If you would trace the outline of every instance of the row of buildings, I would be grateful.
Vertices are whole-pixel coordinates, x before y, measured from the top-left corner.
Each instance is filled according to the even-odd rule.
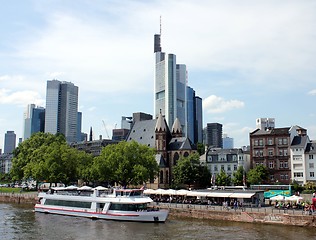
[[[33,104],[28,105],[24,119],[24,140],[36,132],[62,133],[70,145],[95,155],[99,155],[102,147],[124,140],[129,141],[133,140],[156,149],[157,154],[156,158],[161,170],[157,181],[157,187],[167,187],[171,180],[172,168],[181,156],[186,156],[197,150],[196,143],[203,143],[207,146],[205,154],[201,156],[201,162],[207,166],[211,173],[215,176],[223,169],[229,176],[241,165],[247,170],[261,164],[268,168],[270,174],[268,183],[282,183],[287,184],[294,180],[302,184],[308,181],[316,181],[314,169],[316,158],[314,142],[309,139],[306,130],[297,126],[282,128],[276,128],[274,118],[260,118],[256,120],[256,129],[249,134],[250,143],[248,147],[240,148],[234,148],[233,140],[223,133],[221,123],[209,123],[203,128],[202,100],[188,84],[188,77],[186,65],[177,63],[176,55],[163,52],[161,46],[161,34],[154,34],[155,71],[154,80],[154,115],[139,112],[127,117],[122,117],[121,129],[113,129],[112,139],[101,139],[96,140],[92,138],[93,133],[91,128],[89,136],[81,131],[82,113],[78,111],[78,87],[72,83],[55,80],[47,81],[46,108],[38,107]],[[1,172],[8,172],[10,168],[10,161],[15,144],[16,137],[13,131],[8,131],[5,137],[5,144],[4,153],[0,155]]]

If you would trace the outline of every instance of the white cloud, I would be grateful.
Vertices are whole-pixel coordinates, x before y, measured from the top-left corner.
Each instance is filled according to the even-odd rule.
[[[221,113],[229,111],[233,109],[242,108],[245,106],[244,102],[237,100],[226,100],[223,98],[213,95],[211,95],[203,100],[203,106],[204,110],[208,113]]]
[[[314,89],[310,91],[309,90],[308,95],[316,95],[316,89]]]
[[[44,102],[45,102],[41,97],[39,93],[34,91],[22,91],[12,92],[8,90],[4,89],[0,89],[0,104],[12,104],[16,105],[25,106],[28,104],[34,103],[34,104],[38,105],[43,106]]]

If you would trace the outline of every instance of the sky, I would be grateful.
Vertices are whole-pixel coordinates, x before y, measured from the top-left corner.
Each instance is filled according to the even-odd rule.
[[[5,131],[15,131],[17,138],[23,137],[23,114],[27,105],[32,103],[45,107],[47,80],[56,79],[73,83],[79,87],[79,109],[83,114],[82,131],[88,133],[91,126],[96,140],[101,134],[104,138],[111,137],[112,129],[121,127],[121,116],[130,116],[135,112],[154,114],[154,34],[159,33],[161,16],[161,35],[162,52],[176,54],[178,63],[186,64],[188,72],[188,84],[203,101],[203,124],[214,122],[223,123],[223,132],[234,139],[234,147],[249,145],[249,133],[256,129],[256,118],[275,118],[276,127],[288,127],[298,125],[306,129],[311,140],[316,138],[316,1],[312,0],[220,0],[172,0],[168,1],[124,0],[23,0],[0,0],[0,148],[3,148]]]

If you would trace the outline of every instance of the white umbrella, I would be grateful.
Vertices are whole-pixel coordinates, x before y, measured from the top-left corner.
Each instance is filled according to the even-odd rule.
[[[289,197],[286,197],[285,199],[286,201],[297,202],[304,199],[302,198],[304,197],[293,195]]]
[[[270,200],[275,201],[285,201],[285,197],[282,195],[276,195],[278,196],[274,196],[270,198]]]
[[[100,190],[107,190],[109,189],[102,186],[98,186],[93,189]]]
[[[144,192],[144,194],[150,195],[151,194],[155,194],[155,190],[151,189],[145,189]]]
[[[67,190],[75,190],[79,187],[77,187],[73,185],[69,185],[71,186],[67,186],[66,189]]]
[[[177,190],[176,192],[177,194],[176,195],[186,196],[187,195],[189,191],[184,189],[180,189],[182,190]]]
[[[177,191],[173,189],[169,189],[164,191],[166,192],[163,194],[168,195],[177,195]]]
[[[83,186],[77,189],[78,190],[92,190],[92,187],[87,186]]]

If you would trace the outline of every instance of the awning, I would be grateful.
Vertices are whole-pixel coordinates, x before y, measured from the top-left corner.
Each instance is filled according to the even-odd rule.
[[[207,197],[214,197],[225,198],[229,197],[232,193],[226,192],[207,192]]]
[[[231,198],[250,198],[254,195],[256,194],[254,193],[232,193],[232,194],[228,196]]]

